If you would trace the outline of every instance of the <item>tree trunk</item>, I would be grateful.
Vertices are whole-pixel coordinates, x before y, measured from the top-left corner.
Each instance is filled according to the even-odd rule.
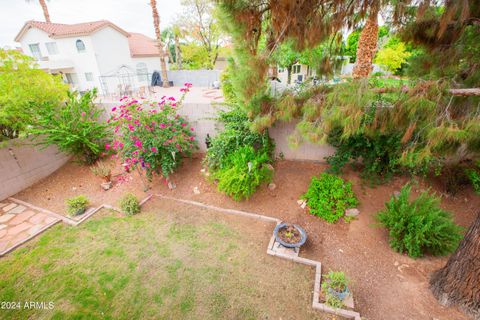
[[[49,23],[51,22],[50,17],[48,10],[47,3],[46,5],[46,0],[39,0],[39,2],[42,8],[45,19],[45,21]]]
[[[461,243],[455,252],[449,259],[445,267],[433,273],[430,282],[430,287],[434,295],[442,305],[448,306],[452,305],[456,305],[477,320],[480,319],[480,212],[476,219],[470,227]]]
[[[356,59],[356,63],[353,69],[353,78],[357,79],[360,78],[364,78],[368,77],[373,68],[372,65],[373,59],[377,48],[378,34],[378,11],[374,9],[370,14],[365,25],[360,35],[357,50]]]
[[[287,69],[287,84],[291,84],[291,78],[292,70],[292,66],[288,66]]]
[[[156,37],[158,49],[159,50],[161,67],[161,73],[163,85],[164,89],[169,87],[169,83],[167,74],[165,58],[165,54],[163,48],[161,37],[160,26],[160,19],[158,13],[156,4],[156,0],[150,0],[150,5],[152,8],[152,14],[153,18]]]
[[[175,45],[175,53],[177,66],[178,70],[181,70],[182,68],[182,60],[181,53],[179,45],[179,37],[176,33],[174,37]]]

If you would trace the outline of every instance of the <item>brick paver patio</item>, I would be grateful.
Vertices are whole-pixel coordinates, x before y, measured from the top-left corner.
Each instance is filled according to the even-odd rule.
[[[7,200],[0,202],[0,256],[10,251],[30,239],[34,237],[52,225],[60,221],[60,219],[51,216],[45,213],[34,210]]]

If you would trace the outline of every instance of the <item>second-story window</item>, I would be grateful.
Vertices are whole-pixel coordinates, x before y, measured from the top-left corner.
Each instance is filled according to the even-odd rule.
[[[29,44],[29,46],[32,56],[37,60],[41,60],[42,56],[40,48],[40,46],[37,42],[36,44]]]
[[[58,54],[58,48],[56,42],[49,42],[45,43],[49,56],[50,55],[54,55]]]
[[[86,50],[85,45],[83,41],[79,39],[79,40],[76,41],[76,47],[78,52],[85,52]]]

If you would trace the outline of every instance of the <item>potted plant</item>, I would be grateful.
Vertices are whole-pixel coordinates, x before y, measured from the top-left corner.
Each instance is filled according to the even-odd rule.
[[[325,296],[325,300],[326,304],[330,306],[335,308],[339,308],[343,307],[344,303],[343,302],[350,292],[348,288],[348,280],[343,272],[338,272],[330,271],[327,275],[323,276],[324,280],[322,283],[322,291]]]
[[[83,195],[78,195],[80,196],[73,197],[66,200],[67,210],[68,215],[71,216],[77,216],[83,214],[86,210],[89,203],[87,197]]]
[[[306,232],[302,228],[295,224],[285,223],[281,223],[276,226],[274,230],[274,234],[276,241],[285,247],[290,248],[298,248],[306,242],[307,238]]]
[[[99,161],[96,165],[91,168],[91,170],[95,176],[97,176],[103,179],[101,186],[104,190],[109,190],[112,186],[111,175],[111,170],[110,166],[100,162]]]

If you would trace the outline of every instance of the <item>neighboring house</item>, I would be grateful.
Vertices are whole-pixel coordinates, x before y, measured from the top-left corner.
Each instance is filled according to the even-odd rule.
[[[109,21],[103,20],[91,22],[74,24],[65,24],[31,21],[27,21],[14,40],[20,42],[23,52],[37,60],[40,68],[54,74],[62,74],[64,80],[77,90],[84,91],[96,87],[103,94],[121,93],[126,90],[133,90],[150,84],[151,74],[155,71],[160,71],[160,57],[154,40],[142,34],[127,32]]]

